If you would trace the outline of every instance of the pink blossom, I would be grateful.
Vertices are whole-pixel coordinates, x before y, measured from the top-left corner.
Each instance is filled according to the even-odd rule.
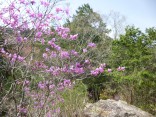
[[[26,61],[31,64],[26,64],[25,57],[24,57],[12,52],[17,52],[17,48],[16,46],[14,51],[8,50],[10,53],[5,52],[4,48],[0,49],[0,53],[7,57],[8,63],[9,61],[12,68],[17,59],[17,64],[15,64],[15,67],[19,67],[22,65],[28,65],[26,68],[30,68],[30,74],[36,74],[40,73],[43,77],[44,82],[40,82],[33,86],[30,85],[30,81],[26,80],[21,81],[21,86],[24,85],[24,90],[26,94],[26,98],[31,99],[27,102],[32,102],[31,107],[34,103],[34,110],[36,107],[38,111],[46,109],[45,113],[50,112],[49,116],[53,116],[54,112],[53,109],[55,109],[56,114],[60,112],[60,108],[57,109],[58,103],[63,102],[62,98],[58,92],[63,91],[67,88],[72,88],[73,84],[70,80],[66,79],[60,82],[60,80],[70,76],[83,74],[90,71],[90,74],[96,76],[103,72],[106,66],[103,64],[93,70],[95,64],[91,64],[90,58],[84,58],[88,56],[83,56],[91,47],[96,47],[96,43],[88,43],[87,47],[82,50],[81,51],[82,56],[79,56],[77,50],[69,50],[65,48],[61,48],[62,41],[69,42],[69,43],[73,40],[78,39],[78,34],[71,34],[69,28],[61,26],[57,20],[63,19],[64,14],[55,14],[58,13],[63,13],[69,16],[69,8],[64,9],[58,8],[54,9],[55,15],[49,12],[54,12],[49,9],[51,7],[53,8],[52,4],[47,1],[51,0],[40,0],[41,2],[35,0],[15,0],[14,4],[12,4],[7,8],[3,10],[5,11],[0,11],[0,18],[3,25],[7,27],[12,29],[12,34],[15,38],[15,42],[17,39],[17,46],[20,46],[24,48],[29,46],[31,42],[35,42],[33,39],[42,43],[46,49],[42,53],[43,58],[37,59],[39,58],[29,57],[28,55],[27,59],[31,59]],[[20,116],[27,116],[27,104],[20,106],[19,111]],[[29,55],[29,51],[31,51],[32,47],[30,47],[25,54]],[[21,70],[28,71],[23,66]],[[41,10],[38,6],[40,2]],[[52,100],[55,104],[53,105],[51,104]],[[38,90],[34,89],[37,85]],[[119,70],[123,70],[122,66]],[[52,82],[48,81],[52,78]],[[36,48],[40,51],[41,48]],[[29,6],[30,10],[26,8]],[[49,95],[47,97],[47,90]],[[58,82],[53,81],[56,79]],[[49,38],[52,38],[49,42]],[[65,40],[59,40],[63,38]],[[21,12],[25,9],[26,11]],[[49,11],[46,12],[46,9]],[[41,13],[45,12],[45,14]],[[26,45],[28,42],[28,46]],[[22,49],[21,52],[24,50]]]
[[[30,17],[33,18],[37,17],[36,16],[36,14],[34,13],[30,13]]]
[[[85,61],[86,64],[90,64],[90,62],[88,59],[86,60]]]
[[[29,93],[30,89],[29,87],[24,87],[24,91],[27,93]]]
[[[36,2],[34,0],[31,0],[30,2],[33,6]]]
[[[27,109],[24,107],[18,107],[19,112],[25,114],[27,113]]]
[[[64,88],[63,83],[59,83],[58,86],[57,90],[58,89],[60,91],[62,91]]]
[[[17,31],[17,33],[19,36],[21,32],[19,31]]]
[[[82,68],[75,68],[74,72],[78,74],[83,74],[84,73],[84,69]]]
[[[53,117],[51,115],[53,114],[49,111],[46,113],[46,117]]]
[[[51,91],[50,94],[53,95],[56,93],[53,91]]]
[[[37,32],[35,36],[36,38],[40,38],[42,36],[42,32]]]
[[[65,33],[69,33],[70,31],[70,29],[66,27],[67,28],[63,28],[63,30]]]
[[[48,40],[48,44],[51,45],[54,43],[51,39],[49,42]]]
[[[28,9],[26,9],[26,13],[28,13],[29,15],[30,11],[29,9]]]
[[[18,58],[18,61],[22,62],[25,58],[20,56],[19,54],[17,60]]]
[[[112,72],[112,69],[108,69],[108,72]]]
[[[64,59],[68,59],[67,58],[69,59],[70,57],[69,53],[66,51],[61,51],[60,53],[60,57]]]
[[[43,53],[43,58],[45,59],[49,58],[48,57],[47,53]]]
[[[60,108],[58,108],[53,112],[57,113],[60,113]]]
[[[23,39],[21,36],[18,36],[16,39],[18,43],[21,43]]]
[[[38,88],[43,89],[47,88],[46,87],[45,83],[43,83],[39,82],[38,84]]]
[[[25,85],[29,85],[30,83],[30,81],[29,80],[25,80],[24,83]]]
[[[51,50],[48,48],[46,48],[47,53],[49,51]]]
[[[9,54],[8,57],[11,58],[12,56],[12,54]]]
[[[16,80],[16,82],[18,85],[22,84],[22,81]]]
[[[91,70],[91,75],[96,76],[100,73],[96,70]]]
[[[41,42],[43,46],[45,42],[45,41],[42,37]]]
[[[41,3],[43,6],[47,7],[51,4],[48,2],[44,2],[46,1],[42,0]]]
[[[120,67],[120,66],[116,69],[119,71],[124,71],[125,69],[125,67]]]
[[[48,14],[46,15],[47,19],[49,19],[54,15],[52,14]]]
[[[64,33],[61,35],[63,39],[66,39],[68,36],[68,34]]]
[[[54,68],[52,65],[50,68],[45,71],[47,72],[51,72],[55,69]]]
[[[24,29],[22,30],[27,30],[28,28],[28,23],[29,22],[25,21],[21,23],[23,23],[22,28]]]
[[[17,53],[13,54],[13,59],[17,59],[17,54],[15,54]]]
[[[5,48],[1,48],[1,51],[0,52],[4,54],[7,52],[3,49]]]
[[[9,54],[7,51],[6,53],[7,57]]]
[[[61,20],[62,18],[63,17],[55,16],[56,21],[57,20]]]
[[[9,9],[10,11],[14,10],[15,6],[15,3],[13,2],[9,5]]]
[[[56,52],[52,51],[50,57],[51,58],[55,58],[57,56]]]
[[[21,4],[25,4],[25,0],[19,0]]]
[[[35,67],[40,68],[45,68],[46,70],[47,66],[42,62],[35,62]]]
[[[53,77],[54,76],[58,76],[60,73],[60,68],[56,67],[52,72]]]
[[[65,11],[68,16],[69,14],[69,8],[66,8]]]
[[[74,65],[72,65],[68,68],[72,71],[74,70]]]
[[[102,73],[104,72],[104,69],[101,67],[99,67],[98,70],[101,74]]]
[[[49,36],[50,36],[51,32],[51,31],[52,30],[48,29],[44,31],[45,34]]]
[[[71,54],[75,56],[78,56],[78,52],[74,51],[76,50],[71,50]]]
[[[15,58],[12,58],[10,62],[12,63],[10,64],[14,64],[16,60]]]
[[[22,39],[26,42],[28,39],[25,37]]]
[[[125,67],[121,67],[121,71],[124,71],[125,69]]]
[[[106,63],[104,63],[99,66],[105,68],[106,67]]]
[[[42,18],[43,14],[41,13],[39,13],[37,14],[38,18]]]
[[[50,86],[49,84],[49,89],[52,89],[56,86],[52,84]]]
[[[81,68],[83,66],[78,62],[77,61],[75,66],[79,68]]]
[[[83,53],[86,53],[87,51],[87,49],[85,47],[83,50]]]
[[[63,37],[61,38],[67,38],[65,37],[69,35],[67,34],[71,31],[70,30],[69,28],[61,27],[58,26],[56,29],[56,32],[61,36]]]
[[[70,80],[66,80],[66,78],[63,82],[64,86],[66,87],[70,87],[71,85],[71,81]]]
[[[54,48],[58,51],[62,50],[61,49],[61,47],[57,45],[56,44]]]
[[[61,71],[65,73],[68,73],[68,69],[67,66],[63,66],[65,67],[61,68]]]
[[[70,39],[72,40],[76,40],[78,38],[78,34],[74,34],[76,35],[70,35]]]
[[[41,101],[38,106],[38,108],[43,108],[44,107],[44,103],[45,102]]]
[[[89,42],[87,46],[91,48],[96,47],[96,44],[91,42],[90,44]]]
[[[56,12],[58,13],[63,10],[60,8],[56,8]]]
[[[54,48],[59,51],[61,50],[61,47],[55,44],[54,42],[55,38],[51,39],[53,40],[48,41],[48,44],[51,45],[52,48]]]
[[[56,40],[56,38],[52,38],[52,40],[50,41],[55,42]]]
[[[3,19],[3,23],[9,25],[10,23],[11,22],[7,19]]]
[[[96,68],[96,69],[91,71],[91,75],[97,76],[99,74],[104,72],[104,71],[103,67],[98,67],[100,68]]]

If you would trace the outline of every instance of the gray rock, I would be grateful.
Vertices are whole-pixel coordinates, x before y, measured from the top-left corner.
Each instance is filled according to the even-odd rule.
[[[101,100],[93,104],[87,104],[84,110],[84,113],[85,117],[155,117],[150,114],[132,105],[130,105],[125,102],[120,100],[118,101],[113,100],[109,99],[107,100]]]

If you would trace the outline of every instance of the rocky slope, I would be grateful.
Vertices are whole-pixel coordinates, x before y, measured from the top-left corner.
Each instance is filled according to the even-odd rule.
[[[113,100],[109,99],[107,100],[101,100],[96,103],[92,104],[87,104],[85,109],[84,110],[85,117],[155,117],[150,114],[134,106],[130,105],[125,102],[120,100],[118,101]]]

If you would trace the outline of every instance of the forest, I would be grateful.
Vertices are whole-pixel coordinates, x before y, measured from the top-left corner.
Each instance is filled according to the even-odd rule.
[[[94,11],[89,4],[85,4],[79,7],[73,15],[69,18],[69,7],[60,7],[61,0],[17,0],[15,1],[10,1],[7,6],[0,5],[0,87],[0,117],[83,117],[83,110],[87,102],[88,103],[94,103],[100,100],[112,99],[117,100],[123,100],[130,104],[140,108],[145,111],[150,113],[156,116],[156,27],[147,28],[144,32],[137,27],[128,25],[123,27],[121,23],[117,21],[118,19],[114,19],[113,29],[109,29],[107,23],[100,13]],[[120,33],[119,26],[124,28],[124,33]],[[109,35],[113,30],[114,32],[113,38]]]

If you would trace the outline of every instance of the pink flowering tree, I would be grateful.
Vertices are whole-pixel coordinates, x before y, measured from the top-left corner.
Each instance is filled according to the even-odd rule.
[[[104,72],[106,64],[100,63],[96,64],[92,64],[92,59],[85,55],[89,51],[91,51],[96,48],[96,44],[90,41],[86,47],[87,48],[80,48],[79,50],[75,50],[75,46],[80,46],[78,45],[72,45],[72,42],[78,38],[78,34],[71,34],[69,27],[63,27],[62,23],[69,15],[69,7],[61,7],[59,4],[61,0],[17,0],[13,1],[11,0],[1,5],[0,14],[0,20],[1,30],[3,33],[4,42],[3,47],[0,48],[0,55],[4,58],[6,63],[5,67],[9,77],[6,76],[4,79],[8,81],[10,78],[9,88],[3,90],[3,94],[1,102],[4,106],[10,98],[14,104],[13,106],[8,106],[8,114],[11,116],[31,116],[35,117],[44,116],[50,117],[53,115],[57,116],[61,111],[58,105],[63,102],[63,98],[59,95],[67,88],[72,88],[74,79],[78,78],[82,79],[86,78],[91,75],[96,76]],[[71,48],[69,49],[62,47],[61,46],[62,39]],[[0,87],[4,88],[6,84],[2,82]],[[108,69],[108,72],[111,72],[111,69]],[[119,70],[123,70],[123,68],[119,68]]]

